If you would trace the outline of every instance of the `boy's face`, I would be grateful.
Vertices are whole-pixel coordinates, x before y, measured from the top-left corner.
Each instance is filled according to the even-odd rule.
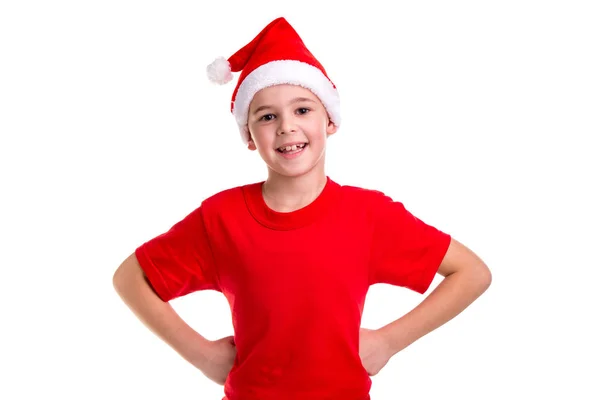
[[[326,140],[328,136],[336,132],[337,128],[330,120],[326,111],[319,99],[310,90],[294,85],[278,85],[263,89],[254,96],[249,108],[248,127],[251,139],[247,147],[251,150],[257,150],[271,172],[290,177],[303,175],[317,167],[324,167],[324,160]]]

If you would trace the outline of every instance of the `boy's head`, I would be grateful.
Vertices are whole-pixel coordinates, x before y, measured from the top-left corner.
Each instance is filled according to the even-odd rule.
[[[231,111],[239,128],[243,142],[251,148],[257,148],[260,152],[260,145],[251,134],[249,123],[252,122],[250,114],[251,104],[257,95],[261,97],[261,101],[269,103],[267,98],[272,95],[286,101],[282,94],[291,93],[290,90],[300,91],[305,90],[305,94],[297,97],[311,98],[317,101],[327,116],[327,124],[337,129],[340,124],[340,102],[337,89],[328,76],[324,68],[306,47],[298,34],[284,18],[277,18],[269,24],[251,41],[228,59],[219,58],[206,68],[211,81],[221,84],[229,82],[233,77],[232,72],[241,72],[232,96]],[[328,128],[333,134],[332,128]]]

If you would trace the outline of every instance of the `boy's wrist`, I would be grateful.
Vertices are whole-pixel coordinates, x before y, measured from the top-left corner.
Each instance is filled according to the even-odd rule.
[[[174,346],[176,351],[186,360],[197,368],[201,369],[207,362],[207,352],[210,341],[193,330],[183,337],[181,337],[179,342]]]

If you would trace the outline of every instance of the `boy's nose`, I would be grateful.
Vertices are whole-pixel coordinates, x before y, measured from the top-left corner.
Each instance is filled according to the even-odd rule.
[[[282,135],[294,133],[297,131],[294,129],[281,129],[278,131],[278,135]]]
[[[293,133],[297,131],[297,128],[291,119],[292,118],[281,118],[280,121],[280,125],[278,130],[278,134],[281,135],[286,134]]]

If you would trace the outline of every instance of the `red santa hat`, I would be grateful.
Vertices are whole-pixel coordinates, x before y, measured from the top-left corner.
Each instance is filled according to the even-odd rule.
[[[238,125],[243,142],[247,144],[250,139],[247,125],[249,106],[255,94],[262,89],[271,86],[282,84],[288,84],[299,85],[312,91],[321,101],[328,113],[331,120],[336,126],[340,126],[340,101],[337,89],[320,63],[306,47],[299,35],[289,23],[283,18],[277,18],[265,27],[253,40],[227,59],[221,57],[217,59],[207,67],[207,73],[210,80],[219,84],[225,84],[233,79],[232,72],[241,72],[232,96],[231,111]]]

